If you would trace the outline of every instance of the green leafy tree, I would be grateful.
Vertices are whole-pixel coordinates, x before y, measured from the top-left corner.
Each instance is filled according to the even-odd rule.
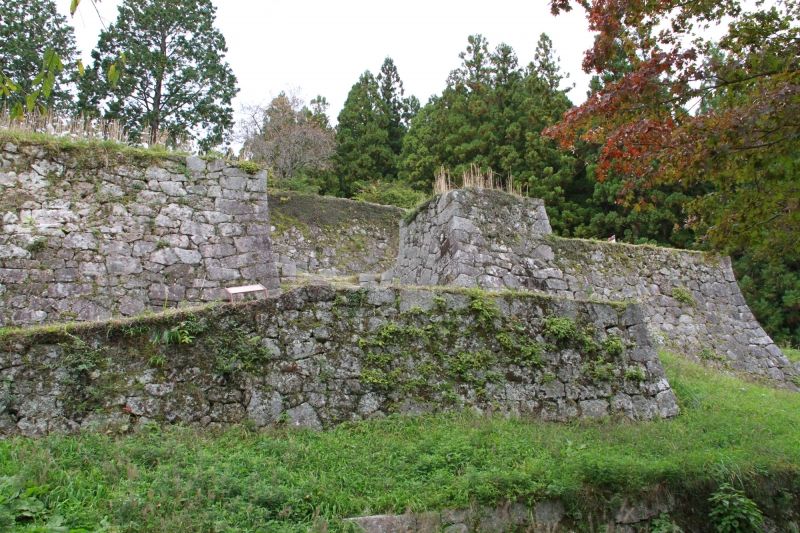
[[[132,139],[137,139],[145,132],[150,143],[157,143],[163,131],[172,143],[181,138],[199,138],[201,148],[207,149],[222,142],[233,121],[231,102],[237,91],[236,79],[223,57],[227,51],[224,37],[214,26],[216,9],[210,0],[125,0],[120,7],[117,21],[101,33],[96,49],[92,52],[93,66],[82,79],[79,107],[83,110],[94,110],[107,118],[119,119],[129,131]],[[117,71],[119,56],[125,57],[122,74]]]
[[[59,110],[68,109],[72,98],[69,87],[75,76],[77,64],[74,32],[64,17],[59,14],[53,0],[3,0],[0,4],[0,108],[33,111],[37,105]]]
[[[594,173],[598,180],[615,182],[617,202],[642,213],[666,214],[654,204],[665,194],[682,205],[683,215],[670,239],[695,231],[696,245],[730,254],[746,295],[757,316],[777,340],[800,342],[796,283],[800,254],[797,243],[800,232],[800,129],[797,117],[800,112],[800,55],[796,52],[800,29],[797,24],[798,1],[750,4],[714,1],[646,3],[625,0],[612,4],[600,0],[581,2],[558,0],[552,2],[554,12],[569,10],[574,3],[586,9],[588,24],[598,34],[584,61],[584,70],[607,74],[607,83],[595,88],[585,103],[567,113],[558,125],[547,132],[566,146],[575,146],[578,139],[600,146]],[[727,32],[720,37],[703,29],[714,23],[724,23]],[[669,26],[670,32],[655,29]]]

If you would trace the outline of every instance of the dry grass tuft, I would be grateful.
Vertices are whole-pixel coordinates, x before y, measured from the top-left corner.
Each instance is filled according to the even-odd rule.
[[[449,171],[443,165],[435,175],[434,190],[434,194],[442,194],[460,188],[471,188],[497,190],[519,196],[524,196],[522,185],[518,185],[514,183],[514,177],[510,174],[505,178],[496,173],[489,167],[486,171],[473,163],[468,170],[464,172],[459,179],[453,179]]]
[[[0,130],[25,133],[40,133],[77,140],[84,139],[113,141],[126,144],[131,143],[129,134],[120,121],[80,115],[76,116],[70,116],[49,111],[45,113],[28,113],[21,118],[12,118],[7,109],[0,109]],[[161,132],[157,144],[165,147],[170,140],[167,132]],[[134,144],[141,145],[147,144],[144,133]],[[184,148],[185,142],[181,142],[179,148]]]

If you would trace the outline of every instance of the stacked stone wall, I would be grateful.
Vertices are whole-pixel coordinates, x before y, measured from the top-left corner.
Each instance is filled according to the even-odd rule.
[[[58,320],[92,320],[137,314],[144,311],[222,298],[224,286],[260,283],[274,289],[279,283],[271,253],[266,174],[221,161],[208,161],[195,157],[154,157],[147,152],[94,145],[69,147],[62,144],[0,142],[0,326],[21,325]]]
[[[257,426],[287,424],[321,429],[341,422],[401,413],[417,413],[466,408],[553,420],[615,416],[639,420],[675,416],[679,408],[636,305],[583,302],[519,293],[492,293],[446,289],[358,288],[311,284],[262,301],[234,305],[228,304],[125,321],[28,330],[0,336],[0,434],[42,435],[50,432],[89,429],[126,432],[147,421],[194,424],[211,427],[248,421]]]
[[[403,217],[404,209],[331,197],[319,196],[287,191],[271,191],[269,197],[273,230],[271,234],[274,258],[282,278],[290,279],[300,273],[346,276],[364,273],[380,273],[390,268],[396,256],[398,245],[399,222]]]
[[[771,379],[790,388],[795,388],[799,369],[791,364],[758,323],[748,307],[737,284],[728,258],[699,252],[556,237],[552,235],[540,201],[515,197],[496,191],[459,190],[437,197],[401,228],[400,250],[393,272],[394,279],[407,285],[446,284],[493,289],[527,289],[570,298],[591,298],[641,301],[646,322],[657,339],[677,350],[717,364]]]

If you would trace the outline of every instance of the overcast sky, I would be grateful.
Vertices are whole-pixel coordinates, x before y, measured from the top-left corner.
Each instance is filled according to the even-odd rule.
[[[564,71],[570,73],[569,83],[577,85],[569,94],[575,104],[584,100],[589,78],[580,69],[583,52],[593,42],[581,10],[557,17],[551,17],[547,0],[409,0],[391,3],[373,0],[217,0],[217,25],[228,41],[227,59],[237,77],[240,91],[234,106],[238,110],[241,104],[267,102],[281,91],[294,92],[306,101],[320,93],[332,104],[329,113],[334,121],[351,87],[365,69],[377,73],[386,55],[393,58],[408,94],[415,94],[424,104],[432,94],[442,92],[448,73],[459,66],[458,54],[465,49],[468,35],[481,32],[493,47],[503,41],[513,47],[523,65],[531,61],[539,35],[545,31],[552,39]],[[98,6],[100,18],[89,1],[84,0],[71,22],[75,27],[78,46],[88,67],[89,53],[96,43],[101,27],[101,19],[107,24],[114,22],[120,0],[102,0]],[[55,0],[60,11],[68,16],[69,0]]]

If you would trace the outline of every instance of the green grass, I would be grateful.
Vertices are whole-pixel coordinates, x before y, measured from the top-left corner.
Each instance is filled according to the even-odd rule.
[[[738,485],[744,480],[767,477],[798,480],[800,462],[800,395],[741,381],[665,353],[663,359],[671,382],[680,399],[683,414],[674,420],[637,424],[618,421],[564,424],[484,418],[464,414],[405,418],[400,417],[344,426],[322,433],[295,431],[250,432],[243,427],[217,433],[180,428],[146,430],[132,436],[116,438],[102,435],[54,436],[36,440],[15,438],[0,442],[0,476],[15,476],[22,488],[33,488],[33,498],[44,506],[35,525],[56,519],[71,527],[93,528],[104,522],[116,527],[112,531],[306,531],[318,515],[330,520],[335,531],[338,518],[360,514],[464,507],[473,502],[492,504],[508,499],[527,501],[548,496],[580,501],[597,492],[635,494],[657,485],[679,493],[732,480]],[[26,525],[18,523],[16,531],[26,531]]]
[[[783,353],[790,361],[795,362],[800,362],[800,349],[793,348],[787,347],[782,347],[781,349]]]

